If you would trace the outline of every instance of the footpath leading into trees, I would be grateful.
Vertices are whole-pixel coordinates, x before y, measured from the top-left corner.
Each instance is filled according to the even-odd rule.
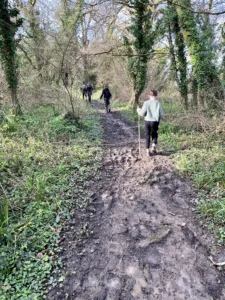
[[[134,299],[147,300],[182,300],[186,299],[197,300],[225,299],[224,279],[219,271],[210,261],[209,256],[216,253],[210,235],[200,227],[193,212],[192,200],[195,196],[191,185],[180,178],[173,172],[171,160],[166,153],[147,158],[138,159],[137,129],[119,114],[115,112],[106,115],[102,104],[95,102],[94,105],[101,115],[104,128],[104,143],[102,167],[98,178],[96,177],[90,191],[92,202],[86,210],[77,211],[74,219],[64,233],[62,246],[64,250],[62,255],[65,265],[65,279],[61,288],[54,288],[49,294],[49,299],[110,300],[130,300]]]

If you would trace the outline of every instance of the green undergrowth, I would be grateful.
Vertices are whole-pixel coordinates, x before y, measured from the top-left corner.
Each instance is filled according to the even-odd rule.
[[[198,193],[198,199],[196,199],[196,211],[201,217],[204,225],[208,227],[215,235],[219,244],[225,244],[225,142],[225,133],[205,133],[192,131],[181,129],[177,126],[166,122],[161,124],[160,131],[160,141],[163,151],[171,154],[176,170],[183,176],[187,178],[191,178]]]
[[[219,135],[213,134],[206,137],[205,134],[195,134],[189,141],[187,136],[185,149],[177,151],[174,155],[174,159],[175,165],[181,174],[185,176],[191,177],[199,193],[198,199],[196,201],[197,211],[203,219],[205,224],[216,236],[219,244],[225,244],[225,145],[221,142],[225,140],[224,134]]]
[[[66,120],[50,106],[37,108],[31,111],[26,111],[23,116],[19,118],[9,114],[1,114],[0,119],[0,200],[0,299],[45,299],[48,284],[54,285],[57,277],[58,268],[61,264],[58,254],[60,250],[59,242],[61,230],[77,207],[86,207],[89,200],[88,195],[88,183],[92,177],[97,176],[100,159],[99,145],[101,145],[101,129],[99,117],[90,111],[80,124],[70,120]],[[59,281],[64,279],[60,276]]]
[[[225,136],[224,132],[216,133],[214,131],[205,133],[196,131],[189,128],[181,127],[174,118],[170,120],[170,113],[176,112],[180,109],[175,105],[171,111],[171,105],[162,102],[164,110],[167,116],[160,124],[159,135],[159,149],[172,156],[176,170],[183,176],[192,179],[197,190],[200,195],[196,201],[196,210],[202,218],[203,222],[217,237],[217,241],[221,244],[225,244]],[[132,121],[136,121],[137,115],[129,105],[116,103],[115,106],[122,114]],[[143,121],[142,128],[143,130]]]
[[[120,111],[121,114],[129,120],[133,122],[137,122],[138,120],[138,116],[136,111],[130,104],[118,102],[113,102],[112,100],[111,104],[112,110],[115,110]]]

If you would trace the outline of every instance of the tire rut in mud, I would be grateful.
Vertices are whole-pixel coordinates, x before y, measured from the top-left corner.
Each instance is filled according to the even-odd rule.
[[[158,155],[148,158],[139,159],[138,154],[137,144],[131,142],[137,139],[137,133],[135,128],[118,114],[105,114],[102,104],[94,103],[99,111],[105,131],[105,143],[109,145],[104,151],[104,160],[102,164],[101,177],[94,185],[91,192],[92,201],[86,210],[77,211],[73,222],[64,233],[65,237],[63,256],[65,266],[65,270],[68,274],[61,289],[53,288],[49,294],[49,299],[110,300],[130,300],[134,299],[147,300],[198,300],[225,299],[224,280],[220,273],[210,262],[208,258],[212,245],[212,241],[208,234],[197,223],[193,215],[191,201],[195,197],[191,186],[175,175],[172,171],[171,161],[168,156]]]

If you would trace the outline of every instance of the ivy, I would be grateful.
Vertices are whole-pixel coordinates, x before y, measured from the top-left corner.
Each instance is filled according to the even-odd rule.
[[[182,104],[187,110],[188,106],[188,90],[187,67],[187,61],[185,52],[186,48],[185,42],[183,36],[181,27],[179,23],[179,20],[175,5],[168,0],[168,7],[164,11],[164,16],[158,23],[158,30],[159,34],[164,36],[168,33],[169,46],[171,63],[171,67],[173,78],[176,82],[181,96]]]
[[[126,37],[124,42],[128,52],[128,69],[132,82],[135,95],[133,100],[133,104],[137,104],[139,97],[145,86],[147,71],[147,64],[150,57],[150,52],[152,48],[154,37],[154,33],[152,27],[152,13],[149,9],[149,0],[132,0],[131,3],[133,7],[131,22],[132,23],[128,29],[134,38],[131,42]]]
[[[182,7],[191,7],[191,3],[190,0],[179,0],[180,6],[176,6],[177,13],[179,18],[179,23],[182,29],[183,36],[187,46],[189,54],[190,59],[192,64],[194,77],[195,77],[200,95],[201,99],[201,94],[204,95],[206,89],[210,90],[212,88],[214,95],[217,100],[224,96],[221,90],[221,86],[220,81],[218,76],[218,72],[212,60],[212,48],[208,46],[207,40],[201,33],[197,25],[197,21],[192,12]],[[206,99],[211,107],[216,105],[209,96],[210,93],[206,96],[210,99]]]
[[[20,110],[18,102],[16,98],[15,94],[18,84],[18,65],[16,57],[16,46],[15,35],[18,29],[23,23],[23,18],[17,18],[19,14],[19,10],[16,8],[10,8],[8,1],[4,0],[0,0],[0,59],[2,63],[8,85],[9,89],[11,90],[12,96],[12,102],[17,106],[16,111]],[[12,22],[12,18],[14,19]]]

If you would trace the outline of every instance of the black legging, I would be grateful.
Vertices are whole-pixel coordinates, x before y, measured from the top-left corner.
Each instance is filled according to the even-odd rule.
[[[156,144],[157,144],[158,134],[158,130],[159,122],[153,121],[145,121],[145,127],[146,143],[146,149],[149,149],[150,147],[150,137],[152,137],[152,142]]]
[[[104,98],[105,106],[107,110],[108,106],[110,106],[110,99],[108,98]]]

